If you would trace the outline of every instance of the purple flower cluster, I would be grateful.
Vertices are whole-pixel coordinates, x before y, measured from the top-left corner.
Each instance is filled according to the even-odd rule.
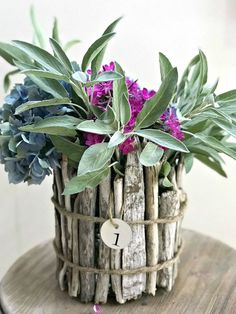
[[[141,111],[146,100],[152,97],[156,93],[153,90],[149,91],[145,88],[141,89],[137,82],[130,79],[126,76],[126,84],[128,89],[130,106],[131,106],[131,117],[124,129],[125,133],[129,133],[133,130],[137,117],[138,113]],[[110,105],[112,106],[112,102],[113,82],[111,81],[110,81],[97,84],[93,87],[87,88],[87,92],[91,102],[94,105],[105,111],[107,106]],[[100,135],[89,133],[84,133],[85,141],[85,145],[89,146],[103,141],[104,137]],[[124,155],[134,150],[134,138],[129,138],[118,147]],[[115,70],[115,65],[113,61],[108,65],[103,65],[103,72]],[[91,70],[89,70],[87,74],[91,75]]]
[[[174,106],[170,106],[161,116],[160,119],[163,123],[163,127],[162,125],[164,131],[169,133],[176,138],[180,140],[182,140],[184,139],[184,135],[182,131],[181,130],[181,125],[179,120],[177,116],[176,109]]]

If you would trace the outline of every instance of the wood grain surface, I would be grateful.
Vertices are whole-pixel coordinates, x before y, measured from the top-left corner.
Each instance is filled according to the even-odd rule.
[[[236,251],[224,244],[211,238],[192,231],[184,231],[184,237],[185,247],[181,257],[179,275],[173,289],[170,293],[160,289],[156,297],[148,296],[144,296],[140,299],[136,301],[131,301],[123,305],[118,305],[114,302],[101,306],[102,314],[134,314],[140,314],[144,313],[149,314],[181,314],[185,313],[190,314],[203,314],[207,313],[232,314],[236,313]],[[82,304],[75,299],[71,299],[65,292],[61,292],[57,285],[55,277],[55,272],[56,264],[51,241],[34,248],[19,259],[10,269],[1,282],[0,293],[1,306],[4,313],[17,314],[71,314],[75,313],[84,314],[93,314],[93,304]]]

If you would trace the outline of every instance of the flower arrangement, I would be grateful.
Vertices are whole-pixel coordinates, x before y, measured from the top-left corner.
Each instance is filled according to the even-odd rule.
[[[223,166],[222,153],[236,159],[235,145],[230,142],[230,136],[236,136],[235,112],[236,89],[216,96],[217,81],[212,86],[207,83],[208,69],[206,55],[201,51],[192,59],[179,80],[177,70],[163,53],[159,54],[161,82],[155,90],[141,87],[136,79],[130,78],[116,61],[103,65],[103,57],[108,43],[115,35],[114,30],[120,18],[109,25],[100,38],[93,43],[84,55],[81,63],[70,60],[59,39],[57,20],[54,24],[52,39],[50,37],[51,53],[43,48],[41,33],[32,15],[37,45],[16,40],[10,43],[0,43],[0,55],[15,68],[10,75],[19,72],[25,76],[24,82],[16,85],[7,96],[0,112],[0,160],[8,174],[10,183],[26,182],[30,184],[40,184],[46,176],[54,172],[57,182],[57,192],[59,202],[63,194],[66,210],[71,211],[70,201],[77,202],[69,195],[85,195],[80,193],[93,190],[98,186],[101,194],[104,180],[128,177],[126,170],[129,156],[137,156],[135,169],[158,169],[158,176],[153,184],[158,184],[159,193],[183,189],[173,178],[173,170],[180,164],[189,173],[195,158],[221,175],[226,176]],[[114,288],[118,302],[122,303],[128,299],[135,298],[144,291],[155,294],[156,281],[130,295],[126,295],[123,288],[123,296]],[[60,288],[64,289],[64,279],[69,273],[73,281],[74,272],[61,267]],[[67,252],[59,238],[65,234],[59,232],[57,239],[62,252],[71,257],[74,246]],[[81,293],[81,300],[86,302],[93,300],[95,287],[89,295]],[[71,296],[78,296],[80,288],[68,284]],[[138,184],[144,179],[137,175],[137,186],[143,191],[149,191],[149,187]],[[62,167],[63,184],[58,184],[57,171]],[[62,165],[63,159],[71,170],[65,175]],[[159,285],[170,290],[172,285],[161,280]],[[95,302],[106,302],[106,297],[96,295]],[[5,79],[5,88],[9,85],[9,74]],[[67,217],[69,230],[71,226],[71,217]],[[159,216],[150,214],[146,214],[155,220]],[[134,204],[137,191],[133,188]],[[157,238],[153,228],[151,236]],[[158,259],[153,258],[151,263],[157,263]],[[144,178],[150,178],[147,170]],[[143,220],[145,210],[141,207]],[[61,227],[64,218],[60,216]],[[91,232],[97,229],[83,229]],[[81,229],[89,223],[84,222]],[[144,196],[139,200],[142,204]],[[144,230],[140,230],[143,238]],[[149,201],[146,197],[147,208]]]
[[[71,62],[60,45],[57,29],[57,22],[55,22],[53,36],[50,40],[53,55],[36,45],[20,41],[0,44],[0,55],[17,69],[11,73],[20,72],[26,76],[23,84],[17,84],[6,98],[0,114],[1,124],[1,144],[0,159],[9,175],[9,182],[14,183],[25,182],[40,184],[46,175],[50,174],[52,169],[58,166],[62,153],[66,154],[73,164],[78,164],[78,177],[67,185],[65,193],[76,193],[88,186],[96,186],[106,174],[109,167],[122,174],[124,156],[134,150],[137,137],[143,142],[148,141],[140,155],[140,162],[145,166],[151,166],[163,160],[172,163],[178,155],[182,155],[188,173],[195,157],[212,169],[225,176],[219,152],[235,158],[235,150],[227,140],[228,135],[235,136],[236,132],[232,115],[234,111],[233,103],[236,96],[236,92],[232,91],[216,96],[215,92],[218,81],[212,86],[207,86],[207,59],[202,51],[191,61],[178,85],[177,70],[164,55],[160,53],[160,67],[162,83],[156,91],[140,87],[137,81],[128,77],[116,61],[102,66],[102,59],[108,42],[114,35],[113,31],[120,18],[109,26],[101,37],[93,43],[83,57],[81,66],[75,62]],[[164,183],[169,179],[167,173]]]

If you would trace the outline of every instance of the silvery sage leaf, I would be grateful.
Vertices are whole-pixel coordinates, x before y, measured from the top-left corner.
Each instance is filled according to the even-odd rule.
[[[97,171],[87,173],[74,177],[66,184],[65,189],[63,193],[65,195],[69,195],[81,192],[86,188],[95,188],[104,178],[108,176],[109,171],[109,167],[105,165],[105,167]]]
[[[95,171],[99,170],[105,166],[111,159],[112,156],[114,152],[114,148],[108,148],[108,143],[99,143],[94,145],[93,145],[86,149],[82,157],[78,167],[78,175],[81,175],[86,173]]]
[[[156,122],[160,116],[166,109],[170,102],[173,96],[176,86],[178,78],[177,69],[175,68],[168,73],[166,77],[163,81],[157,93],[151,98],[147,100],[144,104],[142,111],[138,114],[136,122],[135,129],[137,130],[141,128],[145,128],[150,126]]]
[[[145,146],[140,155],[139,158],[141,164],[147,167],[153,166],[154,165],[158,163],[163,155],[164,150],[157,146],[157,145],[150,142],[148,142]]]

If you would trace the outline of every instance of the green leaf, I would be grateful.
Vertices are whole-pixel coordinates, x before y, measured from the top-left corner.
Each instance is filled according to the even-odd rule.
[[[223,112],[227,114],[235,114],[236,110],[236,100],[231,100],[233,101],[224,102],[220,103],[220,107],[218,108],[222,111],[220,112]]]
[[[142,130],[134,132],[134,134],[145,138],[163,147],[164,147],[177,151],[185,152],[189,152],[187,148],[184,143],[178,140],[169,134],[159,130],[153,129],[144,129],[146,130]]]
[[[103,48],[97,55],[93,60],[91,65],[92,73],[92,79],[94,80],[101,67],[103,59],[107,45],[106,44]],[[103,35],[105,35],[113,32],[115,28],[118,23],[118,22],[123,18],[121,17],[117,19],[108,26],[104,32]]]
[[[63,193],[65,195],[69,195],[81,192],[82,191],[86,188],[95,188],[104,178],[108,176],[109,170],[108,166],[94,172],[90,172],[85,174],[74,177],[66,184],[65,189]]]
[[[73,142],[72,142],[66,138],[59,136],[50,135],[50,138],[53,144],[57,151],[65,155],[71,160],[78,162],[80,161],[83,154],[86,149],[86,147]]]
[[[97,76],[95,83],[96,82],[103,82],[110,81],[119,80],[123,78],[123,75],[117,72],[113,71],[106,71],[108,72],[103,72]]]
[[[126,140],[126,136],[122,133],[120,131],[116,131],[112,136],[110,139],[109,143],[108,144],[108,148],[114,147],[117,146]]]
[[[162,83],[157,93],[151,98],[145,102],[142,111],[138,114],[135,127],[136,131],[138,129],[147,127],[155,123],[163,112],[165,111],[171,100],[176,87],[178,77],[177,70],[178,69],[174,68],[168,74]]]
[[[211,136],[208,136],[202,133],[203,134],[197,133],[199,134],[193,134],[193,136],[199,139],[204,143],[217,151],[225,154],[234,159],[236,159],[236,152],[235,152],[231,149],[226,146],[218,140],[215,138]]]
[[[5,143],[10,142],[8,141],[12,138],[10,136],[0,135],[0,146],[4,144]]]
[[[161,169],[162,174],[166,177],[168,176],[171,170],[171,166],[169,162],[166,161],[163,165]]]
[[[198,142],[196,142],[190,145],[187,145],[188,148],[191,153],[203,155],[209,157],[210,157],[219,163],[223,163],[224,161],[216,150],[210,147],[205,145]],[[189,154],[185,156],[186,158]]]
[[[87,77],[86,73],[85,73],[81,71],[78,71],[72,74],[73,79],[74,79],[79,82],[84,83],[88,82],[87,81]]]
[[[60,43],[59,32],[58,26],[58,22],[57,18],[54,18],[54,20],[52,32],[52,38],[58,42],[59,43]]]
[[[126,93],[123,93],[121,98],[120,109],[120,120],[122,125],[126,125],[130,119],[131,117],[131,109],[128,97],[127,97]]]
[[[199,155],[195,155],[196,158],[208,167],[215,171],[219,174],[223,176],[223,177],[227,177],[227,175],[221,165],[221,164],[215,161],[213,161],[207,157],[205,156]]]
[[[50,117],[43,119],[33,124],[24,126],[19,128],[19,129],[23,131],[28,132],[42,133],[52,135],[70,136],[74,137],[76,134],[76,125],[78,125],[79,124],[81,120],[71,116],[65,115],[64,116],[60,116]]]
[[[68,51],[70,49],[75,45],[81,42],[82,41],[78,39],[74,39],[72,40],[71,40],[66,43],[64,47],[64,51]]]
[[[5,93],[8,91],[11,83],[10,78],[11,76],[16,74],[20,72],[19,71],[18,69],[16,70],[14,70],[7,73],[4,77],[3,86],[4,84],[4,89]]]
[[[208,73],[208,69],[207,60],[205,54],[200,50],[199,49],[200,63],[200,85],[201,91],[203,87],[207,81]]]
[[[49,71],[54,73],[57,74],[67,74],[67,72],[59,60],[45,50],[32,44],[25,42],[16,40],[12,42],[20,49],[27,54],[33,59],[38,62],[38,63]]]
[[[194,159],[194,155],[190,153],[188,155],[187,153],[184,157],[184,165],[186,173],[189,173],[191,170],[193,165]]]
[[[49,40],[52,48],[56,57],[60,60],[63,65],[68,71],[70,74],[73,70],[73,69],[70,61],[66,54],[63,50],[59,43],[55,40],[56,39],[51,38]]]
[[[162,185],[165,187],[172,187],[173,185],[167,177],[164,177],[163,182],[162,180]]]
[[[222,129],[223,130],[225,131],[230,135],[234,137],[236,137],[236,125],[235,125],[231,122],[229,122],[223,119],[217,118],[219,119],[214,118],[216,119],[212,119],[212,122]]]
[[[131,114],[131,110],[130,105],[128,99],[128,92],[125,79],[125,74],[123,70],[120,65],[116,62],[115,64],[115,68],[116,72],[122,75],[122,79],[114,81],[113,84],[113,100],[112,107],[115,113],[117,121],[121,121],[122,125],[124,125],[129,121]]]
[[[6,61],[12,65],[16,65],[14,64],[14,60],[17,60],[27,64],[32,64],[32,60],[31,59],[26,53],[22,51],[18,48],[11,44],[7,43],[0,42],[0,56],[6,60]]]
[[[78,167],[78,175],[81,175],[86,173],[91,172],[97,171],[103,168],[110,161],[112,156],[114,153],[114,148],[108,148],[108,143],[99,143],[93,145],[86,149],[82,157]]]
[[[37,77],[52,79],[57,80],[62,80],[68,82],[70,82],[69,81],[68,77],[62,74],[56,74],[53,72],[46,71],[42,70],[32,69],[27,70],[29,69],[21,71],[21,73],[27,75],[25,76],[29,76],[31,75]]]
[[[229,91],[224,93],[217,96],[216,98],[216,102],[219,102],[217,103],[222,104],[226,102],[226,103],[230,101],[236,101],[236,90],[231,90]]]
[[[115,119],[115,114],[111,106],[108,105],[106,109],[107,110],[101,113],[103,114],[100,114],[100,121],[101,119],[103,123],[106,124],[112,125],[114,123]],[[93,107],[95,107],[94,105]]]
[[[109,134],[113,134],[118,129],[112,126],[114,125],[109,125],[100,120],[96,119],[98,120],[92,120],[84,121],[78,125],[76,129],[86,132],[88,132],[98,134],[105,134],[103,135]]]
[[[56,98],[67,98],[68,96],[68,94],[65,88],[57,81],[52,79],[42,78],[37,77],[32,75],[28,75],[33,82],[43,90],[46,92],[50,93],[52,95]]]
[[[89,48],[83,58],[82,63],[82,71],[85,72],[90,64],[99,53],[106,45],[111,38],[116,34],[114,33],[109,33],[105,35],[104,35],[95,41]]]
[[[177,89],[177,96],[181,96],[183,93],[185,88],[186,82],[187,84],[189,74],[194,66],[198,63],[200,58],[198,53],[192,60],[191,60],[183,74]]]
[[[162,82],[166,77],[167,75],[173,68],[169,60],[164,54],[160,53],[159,54],[159,60],[160,66],[161,78]]]
[[[60,105],[71,104],[71,102],[69,98],[53,98],[55,99],[51,99],[40,101],[29,101],[17,107],[15,111],[15,114],[19,114],[23,112],[34,108],[50,106],[55,106]]]
[[[41,48],[45,48],[43,47],[45,46],[43,33],[39,23],[38,22],[35,13],[34,7],[32,6],[31,5],[30,12],[31,21],[33,28],[34,32],[37,42]]]
[[[150,142],[148,142],[145,147],[142,151],[139,157],[140,163],[145,166],[148,167],[152,166],[158,163],[163,155],[163,149],[161,149],[156,145]]]
[[[171,187],[174,185],[169,181],[168,176],[171,170],[171,166],[169,162],[165,162],[162,167],[161,170],[161,172],[164,176],[164,180],[163,178],[162,185],[165,187]]]

